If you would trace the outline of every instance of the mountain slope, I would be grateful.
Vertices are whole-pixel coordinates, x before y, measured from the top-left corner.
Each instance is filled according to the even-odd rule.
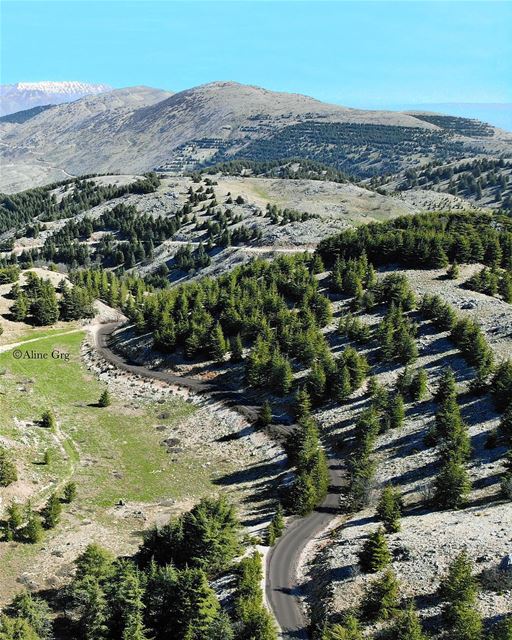
[[[167,98],[171,93],[147,87],[131,87],[84,98],[70,104],[62,104],[43,112],[20,125],[2,124],[1,160],[2,174],[0,190],[10,192],[64,178],[70,174],[79,174],[102,171],[104,166],[109,163],[122,167],[122,159],[125,149],[131,145],[130,140],[124,139],[122,143],[115,145],[119,130],[135,111]]]
[[[190,170],[212,162],[241,157],[265,160],[287,157],[305,157],[314,159],[361,177],[393,172],[433,160],[453,160],[486,152],[511,153],[512,135],[491,127],[485,127],[485,136],[469,137],[406,113],[360,110],[326,104],[307,96],[273,92],[261,88],[229,82],[213,82],[172,95],[152,89],[130,88],[88,98],[41,113],[23,124],[2,130],[2,162],[13,169],[41,163],[75,175],[94,172],[141,172],[153,169],[176,171]],[[0,184],[2,190],[13,190],[15,181],[9,179],[9,171]]]

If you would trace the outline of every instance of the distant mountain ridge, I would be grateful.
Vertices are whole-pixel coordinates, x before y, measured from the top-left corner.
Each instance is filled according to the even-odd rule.
[[[188,89],[175,94],[146,87],[132,87],[89,96],[45,111],[20,124],[0,124],[2,174],[0,190],[13,191],[58,179],[69,174],[120,172],[138,173],[154,169],[179,173],[239,158],[246,158],[260,162],[294,158],[308,158],[360,178],[393,173],[428,162],[436,161],[447,162],[477,155],[512,154],[512,135],[490,126],[466,119],[433,119],[424,115],[387,111],[369,111],[328,104],[304,95],[270,91],[263,88],[231,82],[219,81]]]
[[[55,82],[51,81],[43,81],[39,82],[21,82],[13,84],[0,85],[0,117],[39,106],[69,102],[90,95],[95,95],[113,90],[111,86],[104,84],[93,84],[74,81]]]

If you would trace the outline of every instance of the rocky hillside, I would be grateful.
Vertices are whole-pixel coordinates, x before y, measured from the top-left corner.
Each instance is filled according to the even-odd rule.
[[[399,112],[367,111],[326,104],[307,96],[272,92],[261,88],[228,82],[214,82],[171,95],[161,91],[140,87],[120,90],[81,100],[46,111],[21,124],[3,124],[1,130],[2,190],[12,192],[24,187],[45,183],[57,178],[59,171],[75,175],[97,172],[139,172],[156,169],[179,172],[235,158],[270,160],[298,157],[319,161],[355,176],[366,177],[394,172],[434,160],[449,161],[485,153],[511,154],[512,135],[481,123],[470,126],[458,126]]]

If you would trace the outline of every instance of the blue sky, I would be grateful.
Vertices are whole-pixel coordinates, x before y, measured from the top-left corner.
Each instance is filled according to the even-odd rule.
[[[2,0],[1,29],[1,82],[52,80],[76,80],[107,83],[117,87],[144,84],[176,91],[213,80],[225,79],[264,86],[271,89],[305,93],[327,101],[359,107],[398,106],[422,103],[512,103],[512,1],[363,1],[351,2],[291,1],[171,2],[144,0],[136,2],[63,0],[55,2]]]

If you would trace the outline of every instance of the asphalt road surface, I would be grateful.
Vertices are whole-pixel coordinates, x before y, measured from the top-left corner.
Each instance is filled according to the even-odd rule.
[[[280,628],[283,640],[308,639],[309,635],[307,629],[308,623],[303,613],[299,597],[300,591],[297,579],[297,567],[299,559],[305,547],[310,540],[322,532],[339,512],[339,496],[346,479],[341,460],[332,457],[329,462],[330,488],[324,502],[311,514],[304,518],[295,520],[286,530],[267,556],[266,577],[266,597]],[[131,362],[111,348],[110,341],[111,336],[123,323],[113,322],[101,326],[95,334],[95,345],[98,352],[103,358],[120,369],[143,377],[160,380],[187,388],[196,393],[205,394],[239,412],[253,422],[258,416],[259,406],[254,404],[242,392],[222,387],[214,383],[148,368]],[[282,432],[289,432],[294,427],[282,425]]]

